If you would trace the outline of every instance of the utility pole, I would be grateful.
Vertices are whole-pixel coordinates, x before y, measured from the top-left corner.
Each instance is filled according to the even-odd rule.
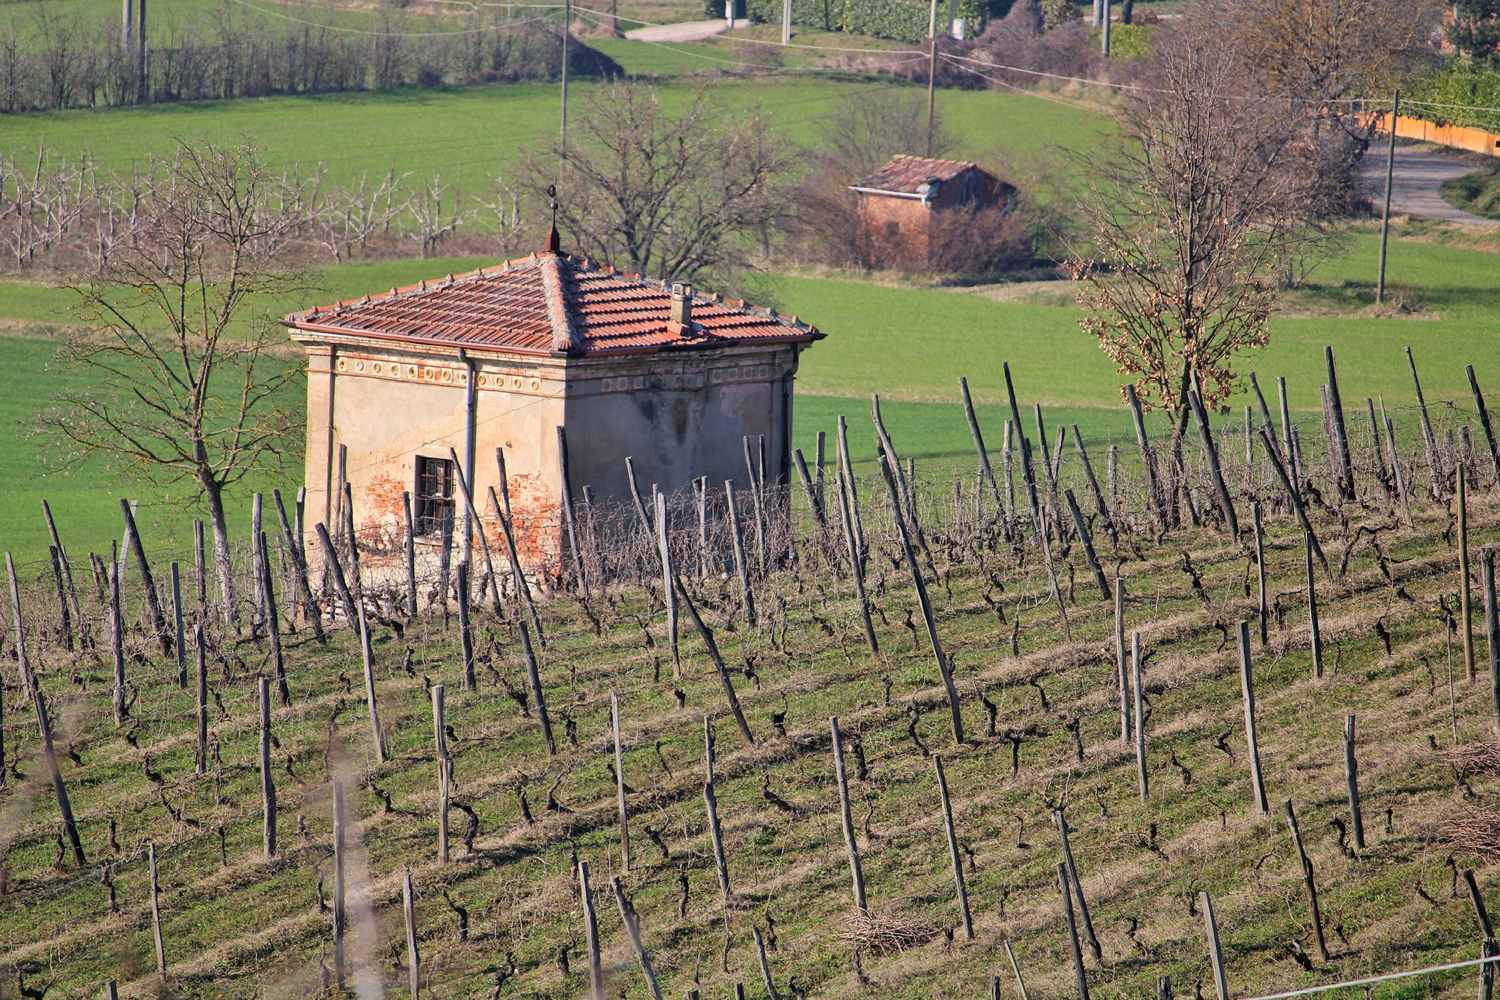
[[[566,159],[567,125],[567,97],[568,93],[569,41],[571,21],[571,0],[564,0],[564,24],[562,34],[561,73],[561,105],[559,181],[562,181],[561,172],[563,163]]]
[[[145,103],[148,97],[147,88],[148,81],[146,23],[147,25],[147,7],[146,0],[137,0],[137,26],[135,42],[137,61],[137,103]]]
[[[1383,304],[1384,298],[1387,248],[1393,181],[1394,158],[1396,141],[1397,121],[1399,110],[1399,90],[1395,90],[1389,125],[1390,132],[1380,244],[1379,249],[1376,300],[1377,304]]]
[[[132,25],[134,14],[132,0],[123,0],[121,39],[121,44],[123,51],[128,53],[132,47]]]
[[[937,12],[937,0],[931,0],[929,27],[929,42],[931,49],[929,72],[927,119],[926,156],[931,157],[933,150],[935,99],[935,85],[938,51],[935,35]]]
[[[782,31],[782,36],[781,45],[789,45],[791,34],[792,10],[792,0],[783,0]]]
[[[1102,13],[1101,30],[1101,52],[1106,57],[1110,57],[1110,29],[1111,23],[1110,0],[1102,0],[1101,9]]]

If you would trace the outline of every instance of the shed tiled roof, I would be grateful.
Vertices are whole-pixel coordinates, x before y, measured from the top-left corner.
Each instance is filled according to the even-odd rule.
[[[898,154],[870,175],[856,183],[853,187],[858,188],[912,195],[923,194],[927,186],[933,183],[947,183],[978,167],[974,162],[945,160]]]
[[[464,274],[292,314],[283,320],[298,340],[315,340],[318,333],[538,354],[599,355],[713,348],[746,343],[807,343],[825,335],[797,318],[714,295],[694,294],[690,330],[670,323],[671,286],[562,254],[546,252]]]

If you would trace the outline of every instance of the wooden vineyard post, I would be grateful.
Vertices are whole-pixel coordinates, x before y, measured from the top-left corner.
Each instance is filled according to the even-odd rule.
[[[736,575],[739,583],[741,601],[745,611],[747,620],[753,627],[756,623],[756,616],[753,592],[749,580],[747,561],[734,495],[733,480],[726,480],[724,486],[729,524]]]
[[[1095,552],[1092,538],[1072,490],[1067,488],[1064,492],[1090,568],[1094,574],[1101,591],[1102,599],[1108,601],[1112,596],[1110,587]]]
[[[126,680],[123,650],[123,626],[118,564],[113,558],[106,570],[109,586],[110,605],[109,618],[110,637],[114,669],[113,703],[116,726],[123,726],[126,718]]]
[[[730,901],[731,891],[714,789],[714,783],[711,773],[704,786],[704,797],[709,830],[714,851],[715,865],[723,899],[723,907],[727,911]]]
[[[208,697],[206,653],[203,626],[201,622],[195,625],[194,634],[196,677],[196,725],[197,745],[195,761],[195,774],[206,774],[208,750]]]
[[[1072,887],[1077,899],[1079,915],[1081,919],[1090,952],[1096,962],[1102,961],[1102,948],[1093,929],[1091,918],[1078,875],[1070,845],[1069,830],[1065,816],[1061,809],[1055,809],[1053,813],[1054,824],[1058,830],[1063,853],[1066,876],[1071,880]]]
[[[489,496],[502,529],[507,550],[507,555],[517,590],[524,601],[526,611],[537,634],[539,643],[546,649],[546,641],[529,584],[521,567],[519,553],[514,534],[513,516],[508,489],[508,478],[503,448],[496,448],[496,455],[499,485],[499,498],[494,487],[489,487]]]
[[[1264,536],[1260,505],[1257,501],[1252,504],[1253,525],[1258,585],[1258,614],[1260,637],[1261,646],[1268,645],[1268,628],[1269,610],[1267,596],[1267,577],[1265,565]]]
[[[1344,413],[1337,378],[1334,352],[1332,346],[1325,346],[1325,357],[1328,379],[1328,388],[1333,420],[1339,467],[1344,481],[1340,485],[1340,493],[1345,500],[1354,501],[1356,497],[1352,462]]]
[[[1211,965],[1214,977],[1216,996],[1217,1000],[1231,1000],[1229,995],[1216,919],[1209,894],[1202,890],[1199,897],[1200,909],[1203,915],[1209,947]]]
[[[1313,926],[1320,954],[1325,963],[1331,960],[1324,935],[1312,864],[1303,846],[1292,800],[1288,797],[1283,804],[1283,808],[1299,859],[1303,875],[1304,886],[1308,895],[1309,916]]]
[[[1139,631],[1133,631],[1131,638],[1131,661],[1133,697],[1135,750],[1138,768],[1138,781],[1140,794],[1143,801],[1149,798],[1149,784],[1146,755],[1144,724],[1144,705],[1142,675],[1142,660]]]
[[[285,543],[290,551],[297,591],[301,594],[303,619],[311,624],[315,637],[322,641],[324,637],[320,608],[312,593],[302,536],[302,502],[300,498],[296,509],[297,525],[295,529],[288,518],[278,489],[273,489],[272,493]]]
[[[66,648],[70,653],[74,648],[73,618],[68,601],[63,576],[60,557],[57,547],[53,544],[49,549],[50,562],[54,577],[61,618],[60,631]],[[81,620],[78,627],[82,628]]]
[[[992,468],[970,395],[966,377],[959,377],[959,383],[962,403],[965,415],[978,456],[980,471],[984,479],[990,486],[998,510],[1004,511],[1004,504]]]
[[[185,688],[187,683],[186,654],[184,639],[184,621],[182,609],[181,581],[179,563],[173,560],[170,565],[175,641],[174,646],[176,654],[178,670],[178,688]],[[71,648],[71,638],[69,644]]]
[[[1015,975],[1022,1000],[1030,1000],[1028,992],[1021,972],[1008,938],[1003,941],[1006,953]]]
[[[1319,621],[1313,560],[1314,540],[1311,532],[1304,531],[1304,539],[1305,561],[1308,595],[1309,634],[1314,678],[1323,677],[1323,653]]]
[[[665,494],[657,493],[655,497],[655,517],[656,539],[663,573],[662,580],[667,621],[669,648],[675,671],[681,672],[680,654],[678,636],[678,599],[672,583],[675,573],[670,546],[669,528]]]
[[[347,915],[345,903],[345,828],[344,799],[342,781],[335,780],[332,784],[334,856],[333,928],[335,985],[342,992],[345,981],[345,934],[347,923]]]
[[[263,844],[266,857],[273,858],[276,854],[277,815],[277,802],[271,764],[270,698],[268,677],[258,676],[259,716],[259,762],[263,801]]]
[[[893,517],[917,594],[934,657],[947,692],[954,741],[961,744],[965,742],[959,696],[936,629],[935,620],[921,570],[908,533],[898,491],[897,468],[888,455],[880,465],[891,499]]]
[[[1128,745],[1131,731],[1129,696],[1130,684],[1127,672],[1127,657],[1125,644],[1124,617],[1125,586],[1123,578],[1116,576],[1114,583],[1114,614],[1117,679],[1119,698],[1121,743]]]
[[[463,676],[463,690],[467,692],[475,691],[477,687],[470,616],[469,597],[469,564],[461,560],[456,569],[460,642]]]
[[[1242,620],[1237,623],[1237,638],[1246,733],[1254,798],[1257,809],[1263,815],[1269,815],[1269,808],[1262,776],[1256,731],[1254,690],[1251,668],[1251,653],[1248,623]]]
[[[1464,466],[1460,463],[1457,480],[1460,586],[1459,590],[1463,653],[1469,684],[1476,680],[1476,665],[1473,640],[1473,617],[1471,583],[1471,571],[1468,539],[1467,492]]]
[[[854,515],[850,508],[850,498],[844,487],[844,474],[841,468],[836,477],[836,491],[839,495],[839,508],[845,541],[850,561],[852,578],[868,645],[872,654],[879,655],[878,641],[873,626],[869,603],[864,583],[864,571],[854,526]]]
[[[358,607],[358,622],[360,633],[364,677],[373,739],[378,760],[382,762],[387,760],[386,746],[379,716],[373,668],[373,657],[370,633],[362,601]]]
[[[1490,415],[1478,385],[1473,366],[1467,364],[1466,373],[1479,417],[1486,436],[1496,483],[1500,486],[1500,446],[1497,442]]]
[[[77,596],[71,569],[71,564],[66,551],[62,544],[53,519],[48,502],[44,499],[42,505],[52,544],[57,550],[57,558],[65,586],[73,624],[79,631],[79,636],[85,648],[91,647],[92,642],[85,629],[83,616]]]
[[[793,449],[792,458],[805,499],[820,533],[826,531],[827,525],[825,511],[821,502],[819,489],[814,483],[801,450]],[[693,485],[696,491],[697,480],[693,480]]]
[[[1059,861],[1056,866],[1056,872],[1063,900],[1071,954],[1079,1000],[1089,1000],[1089,992],[1073,905],[1070,881],[1065,864]]]
[[[621,870],[627,874],[630,870],[630,844],[626,795],[623,771],[623,758],[621,738],[619,701],[616,693],[611,691],[611,720],[613,736],[615,771],[616,778],[622,861]],[[657,513],[661,514],[660,506]]]
[[[415,542],[410,491],[403,491],[404,545],[404,565],[406,577],[406,611],[409,618],[416,618],[418,603],[415,564]]]
[[[152,841],[148,846],[148,869],[150,888],[150,901],[152,916],[152,927],[158,975],[164,982],[167,975],[163,935],[161,925],[158,876],[155,845]]]
[[[585,861],[579,861],[577,875],[583,913],[586,942],[588,954],[592,1000],[605,1000],[605,995],[598,929],[589,882],[589,864]]]
[[[1197,392],[1190,389],[1188,397],[1198,424],[1205,452],[1213,479],[1217,502],[1232,538],[1239,539],[1239,530],[1235,509],[1224,478],[1207,413]]]
[[[1476,882],[1472,869],[1465,869],[1464,878],[1482,935],[1481,957],[1485,959],[1500,956],[1500,944],[1497,944],[1493,927],[1485,904]],[[1480,981],[1480,1000],[1493,1000],[1496,962],[1481,966]]]
[[[1286,492],[1294,510],[1308,537],[1310,545],[1327,574],[1331,577],[1332,573],[1328,562],[1314,533],[1301,499],[1300,493],[1290,472],[1278,454],[1271,448],[1270,439],[1263,427],[1261,432],[1272,467]]]
[[[104,996],[105,1000],[118,1000],[118,989],[116,981],[111,979],[107,981],[105,985]]]
[[[1493,697],[1497,720],[1497,731],[1500,731],[1500,611],[1497,607],[1495,576],[1495,550],[1487,546],[1480,550],[1480,564],[1484,599],[1487,640]]]
[[[860,913],[868,911],[861,860],[853,826],[846,770],[844,764],[841,733],[837,717],[830,717],[831,743],[834,761],[835,775],[839,790],[841,823],[851,872],[854,904]]]
[[[357,627],[359,616],[355,600],[343,571],[342,565],[325,525],[320,522],[315,525],[315,531],[324,554],[325,566],[332,571],[332,577],[336,591],[345,611],[346,618],[351,627]],[[446,594],[447,581],[446,576],[440,585],[441,592]]]
[[[963,870],[961,857],[947,784],[940,755],[934,755],[935,772],[939,788],[941,805],[948,844],[955,877],[956,890],[966,939],[971,941],[975,937]]]
[[[450,794],[448,749],[446,744],[444,689],[443,684],[434,684],[430,691],[434,725],[435,751],[438,768],[438,853],[441,864],[449,861],[448,828],[449,798]]]
[[[1430,493],[1435,498],[1440,497],[1441,469],[1441,462],[1422,388],[1418,377],[1410,347],[1405,350],[1409,368],[1413,379],[1430,476]]]
[[[403,874],[403,912],[406,935],[408,973],[409,977],[409,992],[410,1000],[418,1000],[420,981],[420,957],[416,931],[414,907],[414,892],[409,867]]]
[[[1071,429],[1075,450],[1085,473],[1086,480],[1093,495],[1098,513],[1114,545],[1119,545],[1118,531],[1101,490],[1077,425],[1072,423]]]
[[[136,525],[129,501],[122,498],[120,502],[126,524],[130,547],[134,555],[141,574],[148,612],[151,618],[152,627],[165,657],[171,654],[171,642],[153,577],[145,554],[141,537]]]
[[[1351,818],[1351,832],[1355,850],[1363,850],[1365,846],[1355,750],[1356,744],[1356,718],[1354,714],[1347,714],[1343,737],[1343,742],[1346,777]]]
[[[556,754],[556,748],[535,653],[526,623],[523,619],[519,624],[522,641],[523,653],[527,666],[528,680],[544,741],[549,756]]]
[[[769,967],[764,943],[759,926],[753,926],[752,931],[760,967],[770,1000],[780,1000],[779,994],[775,987]]]
[[[694,604],[679,579],[675,579],[675,583],[683,600],[683,604],[703,640],[724,689],[728,705],[744,740],[747,746],[753,748],[756,744],[740,705],[727,667],[717,646],[712,633],[703,622]]]
[[[261,590],[268,634],[271,645],[271,650],[279,699],[284,707],[290,705],[290,696],[287,683],[276,600],[270,567],[266,533],[261,533],[256,544],[260,553],[259,563],[261,580]]]
[[[611,877],[611,885],[623,924],[635,952],[650,993],[653,1000],[662,1000],[662,994],[656,980],[655,974],[641,936],[637,916],[633,908],[626,899],[619,877]]]
[[[588,596],[588,585],[579,544],[570,475],[570,463],[564,426],[558,425],[556,431],[562,493],[562,501],[566,532],[572,557],[577,587],[582,595]],[[633,487],[634,478],[632,473],[631,479]]]

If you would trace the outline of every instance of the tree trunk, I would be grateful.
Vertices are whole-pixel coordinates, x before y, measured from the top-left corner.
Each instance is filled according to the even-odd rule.
[[[222,488],[216,481],[203,476],[200,481],[206,495],[214,538],[215,561],[221,593],[221,608],[224,624],[228,626],[235,623],[237,616],[235,601],[229,536],[222,498]]]

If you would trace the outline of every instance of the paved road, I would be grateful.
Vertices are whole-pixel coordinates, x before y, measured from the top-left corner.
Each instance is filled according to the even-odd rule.
[[[1500,225],[1500,221],[1484,218],[1455,208],[1442,199],[1438,192],[1439,186],[1445,181],[1471,172],[1477,168],[1473,163],[1436,153],[1397,146],[1393,178],[1392,212],[1439,220],[1489,226]],[[1363,172],[1367,191],[1379,213],[1383,198],[1387,157],[1384,149],[1375,146],[1366,155]]]
[[[691,22],[640,28],[626,32],[626,37],[630,39],[653,42],[691,42],[709,38],[726,30],[727,22],[721,19],[711,21]]]

